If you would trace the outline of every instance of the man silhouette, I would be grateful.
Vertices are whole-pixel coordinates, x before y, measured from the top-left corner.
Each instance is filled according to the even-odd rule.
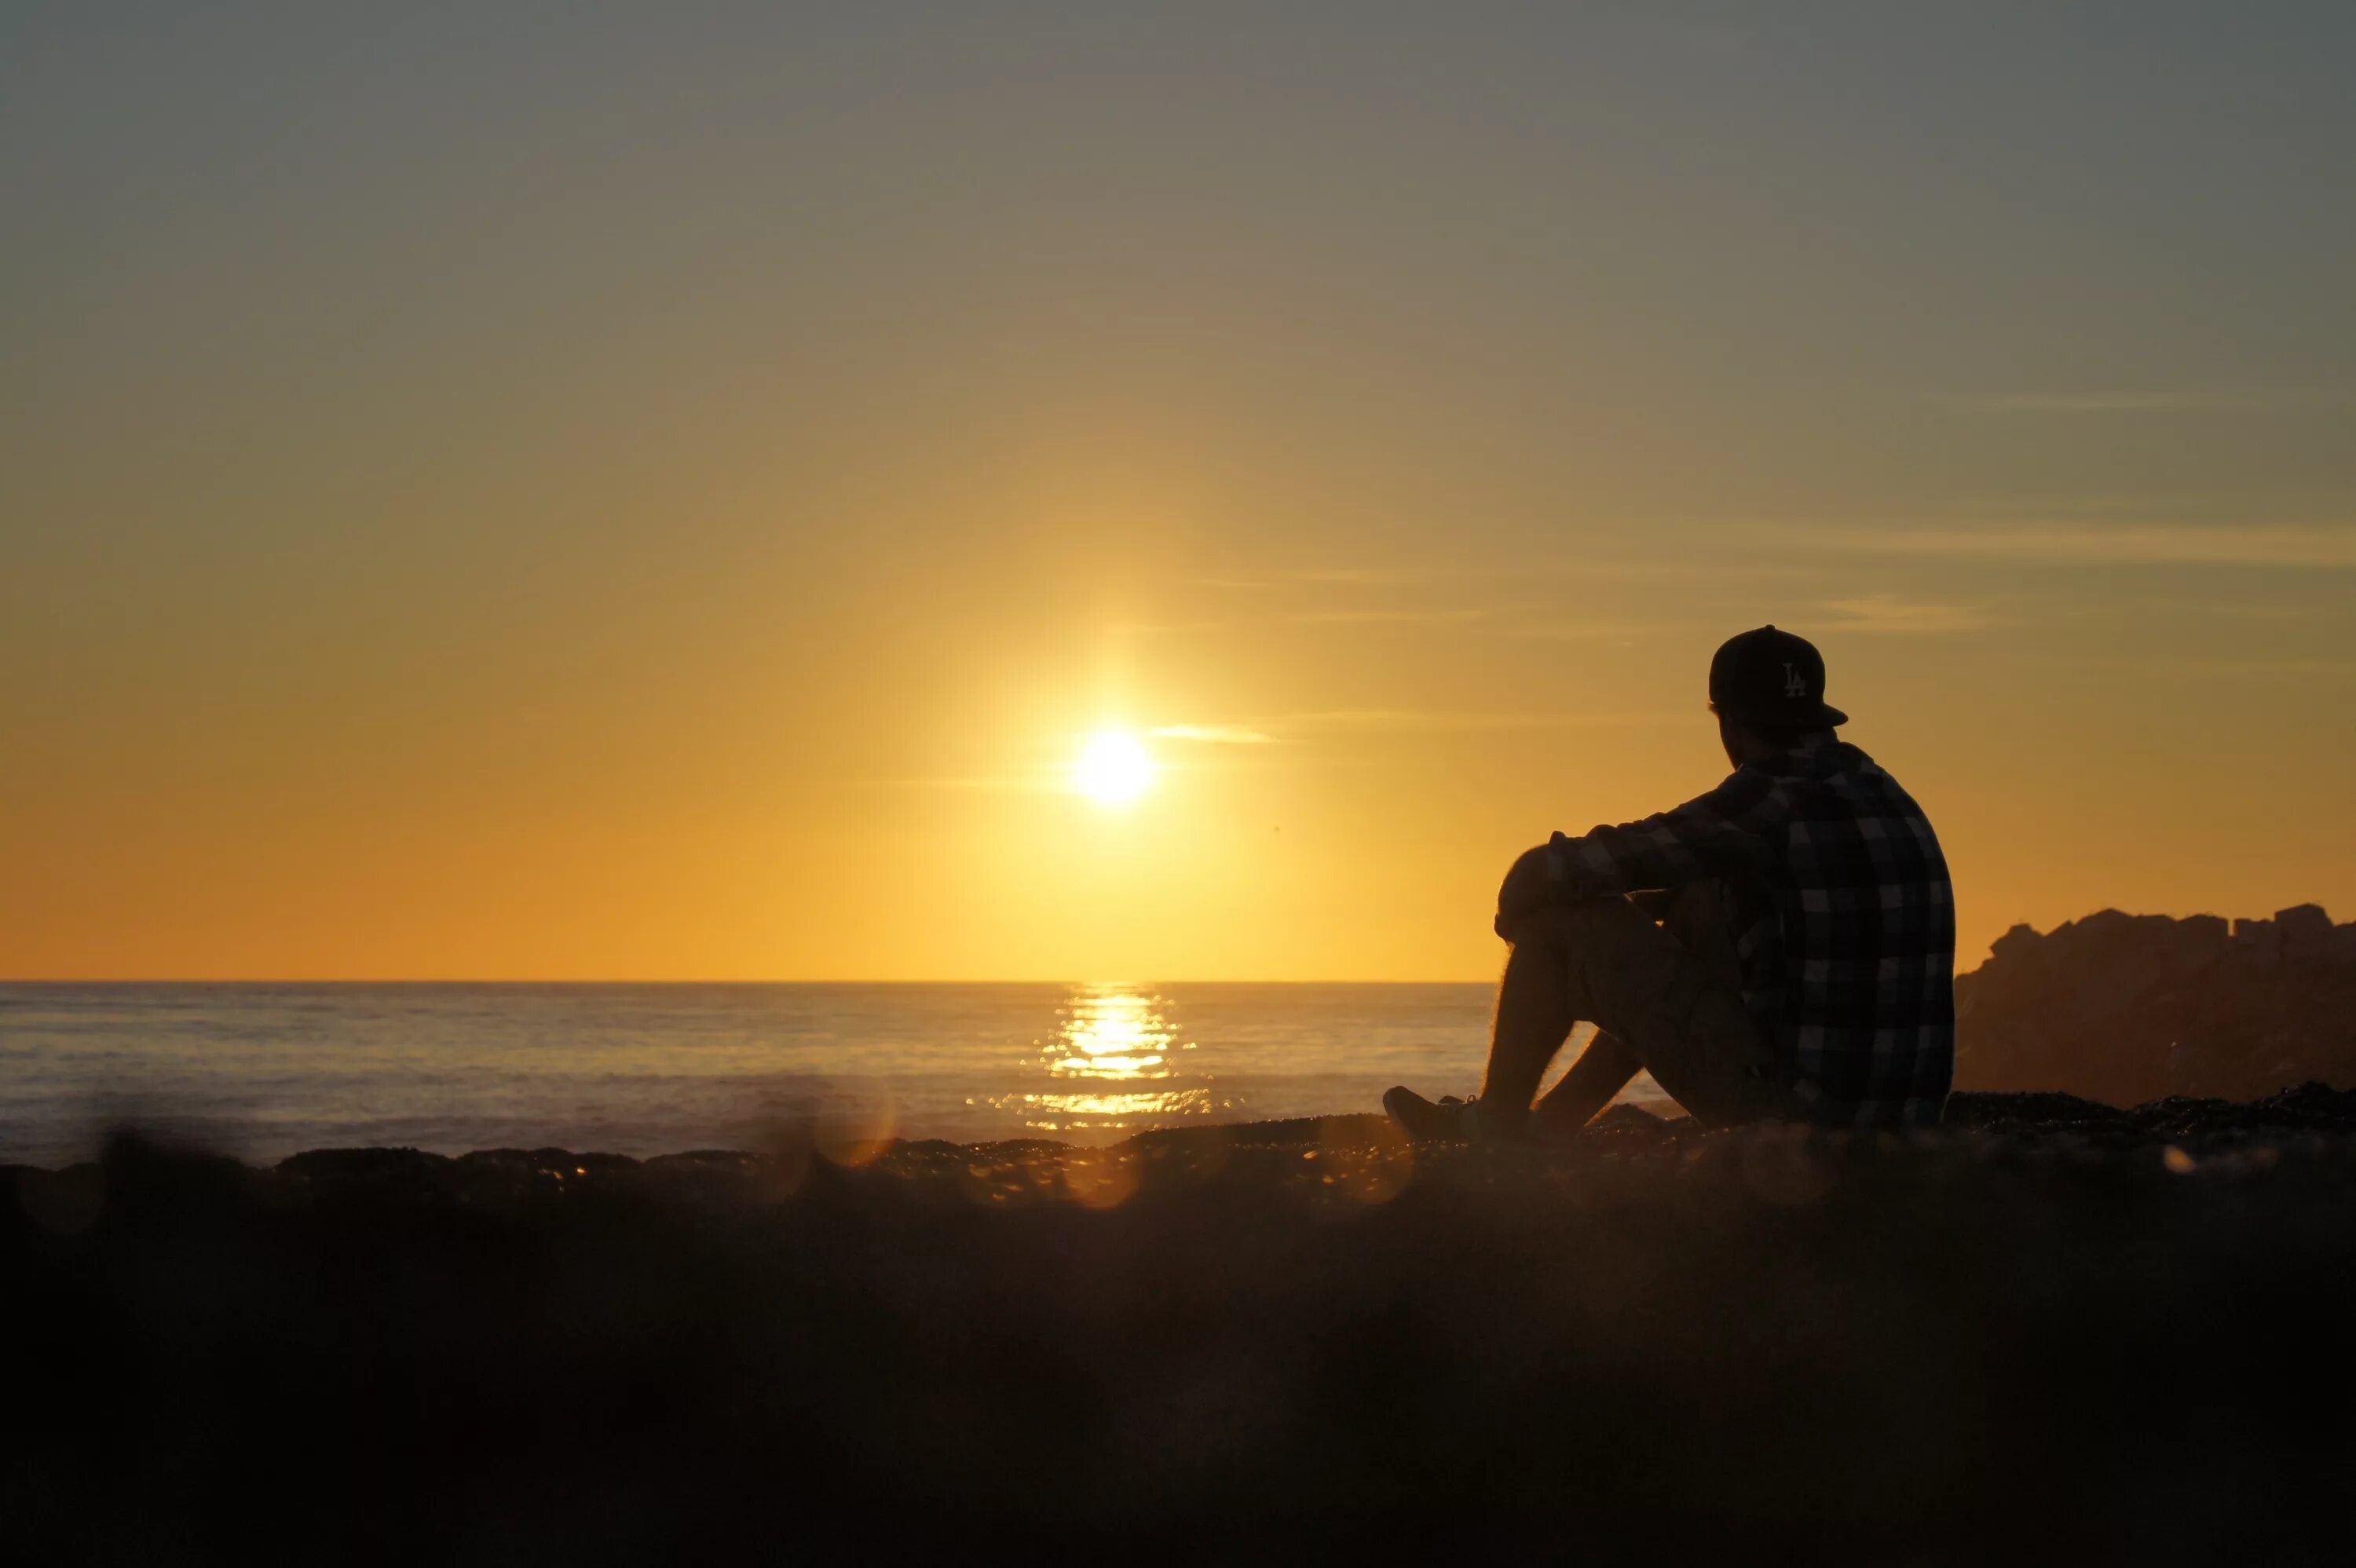
[[[1952,1078],[1954,914],[1949,875],[1933,827],[1913,800],[1864,752],[1833,735],[1847,716],[1824,703],[1825,664],[1813,644],[1771,624],[1729,639],[1710,664],[1708,694],[1733,773],[1707,795],[1645,820],[1551,839],[1517,859],[1500,890],[1494,929],[1512,947],[1501,984],[1484,1083],[1477,1099],[1430,1101],[1402,1086],[1385,1095],[1386,1109],[1415,1137],[1490,1138],[1578,1130],[1644,1069],[1693,1115],[1712,1125],[1775,1116],[1841,1127],[1901,1127],[1936,1124]],[[1593,1042],[1533,1113],[1531,1103],[1547,1066],[1580,1019],[1599,1026]]]

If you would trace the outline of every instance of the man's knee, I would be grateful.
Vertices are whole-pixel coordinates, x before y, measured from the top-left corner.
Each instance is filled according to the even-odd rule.
[[[1650,924],[1625,897],[1609,896],[1546,905],[1497,922],[1497,933],[1515,948],[1567,949],[1595,941],[1600,936],[1613,933],[1633,923]]]
[[[1693,948],[1725,927],[1727,914],[1719,883],[1705,879],[1674,889],[1657,916],[1664,928]]]

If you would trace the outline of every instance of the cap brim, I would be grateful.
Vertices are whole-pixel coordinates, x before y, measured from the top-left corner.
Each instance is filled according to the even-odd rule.
[[[1820,704],[1816,721],[1827,728],[1837,728],[1848,722],[1848,717],[1845,712],[1827,704]]]

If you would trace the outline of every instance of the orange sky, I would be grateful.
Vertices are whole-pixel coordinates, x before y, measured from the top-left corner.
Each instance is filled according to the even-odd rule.
[[[1851,37],[1607,16],[1432,38],[1398,21],[1341,37],[1270,22],[1253,37],[1049,16],[979,37],[952,20],[892,37],[684,7],[669,22],[393,20],[367,50],[240,6],[147,37],[45,15],[0,50],[0,176],[21,219],[0,268],[9,462],[0,467],[0,975],[12,977],[1475,978],[1496,968],[1487,912],[1503,866],[1533,841],[1673,805],[1721,775],[1702,675],[1721,637],[1769,619],[1817,639],[1851,731],[1922,800],[1950,850],[1968,964],[2013,921],[2047,925],[2101,907],[2254,915],[2311,898],[2356,919],[2356,340],[2346,94],[2244,89],[2307,80],[2332,41],[2157,30],[2090,75],[2073,36],[1971,39],[1860,22]],[[1147,733],[1159,776],[1119,811],[1066,787],[1083,738],[1108,723]]]

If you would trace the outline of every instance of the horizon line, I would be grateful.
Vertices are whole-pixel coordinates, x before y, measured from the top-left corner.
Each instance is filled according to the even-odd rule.
[[[517,977],[406,977],[167,976],[0,976],[0,987],[24,986],[504,986],[525,987],[577,986],[982,986],[1413,985],[1494,985],[1494,976],[1476,979],[1428,977],[1355,979],[1341,977],[1258,977],[1120,979],[936,977],[932,978],[694,977],[645,978]]]

